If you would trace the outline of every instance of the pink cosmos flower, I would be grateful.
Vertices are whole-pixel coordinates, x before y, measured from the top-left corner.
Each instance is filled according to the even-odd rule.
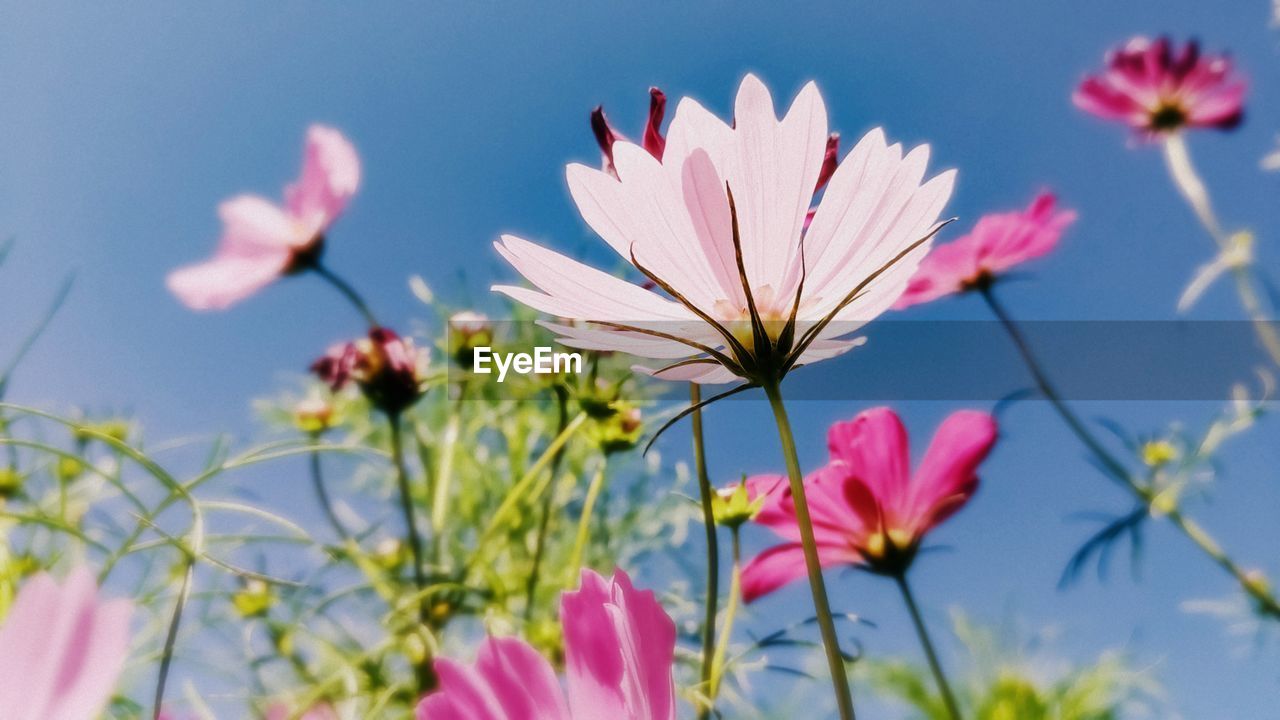
[[[1052,193],[1044,192],[1037,196],[1026,210],[989,214],[981,217],[970,233],[952,242],[936,247],[922,261],[916,274],[894,307],[900,309],[989,285],[1001,274],[1023,263],[1047,254],[1055,248],[1064,230],[1076,219],[1076,212],[1055,210],[1056,198]]]
[[[924,181],[929,150],[922,145],[904,156],[900,145],[888,145],[881,130],[871,130],[833,171],[808,231],[803,228],[828,156],[826,109],[814,83],[805,86],[782,121],[777,120],[771,95],[760,79],[748,74],[738,90],[733,125],[721,121],[692,99],[682,99],[669,128],[661,161],[643,147],[615,138],[610,147],[614,174],[574,163],[567,168],[568,187],[584,219],[611,247],[657,285],[661,292],[646,289],[520,238],[505,234],[496,248],[534,287],[499,285],[493,288],[535,309],[572,322],[548,323],[566,345],[587,349],[620,351],[673,363],[659,369],[637,368],[667,379],[719,384],[740,377],[752,382],[773,382],[797,365],[835,356],[859,343],[844,337],[889,308],[902,292],[926,249],[954,181],[952,170]]]
[[[283,207],[256,195],[241,195],[221,203],[218,211],[224,226],[223,234],[212,258],[174,271],[167,278],[167,286],[185,305],[196,310],[223,309],[250,296],[279,277],[302,271],[314,264],[323,250],[324,235],[357,190],[360,179],[360,163],[354,147],[338,130],[315,124],[308,130],[301,177],[286,188]]]
[[[297,720],[340,720],[340,714],[330,705],[321,703],[311,707],[299,716]],[[290,720],[294,717],[293,713],[285,703],[275,703],[267,709],[264,720]]]
[[[417,348],[411,339],[401,337],[389,328],[376,327],[370,330],[368,336],[359,340],[333,345],[324,356],[313,363],[310,369],[336,393],[353,381],[374,406],[389,414],[397,414],[412,405],[422,396],[429,359],[426,351]]]
[[[671,671],[674,659],[675,626],[650,591],[636,591],[627,575],[620,570],[608,580],[590,570],[582,570],[580,590],[562,595],[561,614],[565,636],[566,689],[562,689],[549,662],[522,639],[489,637],[482,645],[475,664],[470,667],[444,658],[434,662],[441,689],[423,699],[416,710],[419,720],[675,720],[675,694]]]
[[[131,603],[126,600],[99,601],[95,580],[88,568],[73,569],[61,586],[48,574],[35,575],[23,586],[0,630],[0,718],[7,720],[96,720],[105,709],[128,655]]]
[[[1165,36],[1153,41],[1145,37],[1135,37],[1123,47],[1108,54],[1106,71],[1083,80],[1073,95],[1074,104],[1081,109],[1105,119],[1124,122],[1148,138],[1185,128],[1233,129],[1242,121],[1246,83],[1232,74],[1232,63],[1227,56],[1201,56],[1197,41],[1189,41],[1179,50]]]
[[[804,480],[822,566],[857,565],[885,575],[899,575],[909,566],[924,536],[961,508],[977,490],[977,468],[995,443],[997,427],[990,415],[974,411],[959,411],[948,417],[938,429],[920,465],[911,478],[907,434],[897,414],[887,408],[875,408],[859,414],[854,420],[834,424],[827,435],[831,462]],[[806,574],[793,500],[787,483],[777,483],[773,496],[755,520],[787,540],[755,557],[743,570],[743,596],[748,603]],[[769,487],[768,476],[756,481],[760,487]]]

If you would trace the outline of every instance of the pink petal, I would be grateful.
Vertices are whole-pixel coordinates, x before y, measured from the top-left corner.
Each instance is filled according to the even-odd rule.
[[[105,708],[128,654],[131,604],[126,601],[98,602],[93,574],[83,567],[73,571],[61,587],[45,573],[34,577],[22,588],[0,632],[0,716],[8,720],[94,720]]]
[[[909,490],[910,457],[907,432],[897,414],[889,408],[881,407],[864,411],[852,420],[833,424],[828,431],[828,448],[832,459],[843,464],[849,474],[862,481],[883,508],[896,508],[905,503]]]
[[[742,572],[742,595],[745,602],[750,603],[794,581],[807,577],[807,568],[801,543],[793,542],[772,547],[762,552],[747,563]],[[858,563],[860,559],[852,551],[832,546],[819,545],[819,563],[825,568]]]
[[[314,124],[308,130],[301,174],[298,180],[285,190],[286,203],[290,214],[306,225],[315,233],[323,233],[342,212],[359,187],[361,170],[359,158],[353,145],[336,129]]]
[[[978,487],[977,468],[990,452],[997,438],[997,424],[990,415],[982,412],[963,410],[951,414],[938,429],[916,474],[911,493],[911,511],[916,534],[922,534],[943,521],[962,506]]]
[[[213,257],[206,261],[181,268],[171,273],[166,280],[167,287],[187,306],[196,310],[223,309],[253,294],[279,276],[287,268],[294,249],[305,246],[311,239],[299,235],[299,229],[292,219],[277,206],[259,197],[243,195],[224,202],[219,207],[219,213],[224,225],[223,233]]]
[[[781,122],[776,118],[772,96],[756,75],[748,74],[740,85],[735,103],[733,140],[734,150],[722,172],[733,193],[737,208],[746,274],[754,289],[771,286],[785,297],[798,279],[798,247],[804,223],[823,164],[827,135],[827,117],[824,103],[814,83],[806,84]]]
[[[589,570],[583,570],[580,590],[562,594],[561,617],[564,625],[569,704],[574,720],[671,720],[675,717],[674,688],[671,671],[674,658],[675,626],[650,591],[636,591],[625,573],[618,570],[610,581]]]
[[[482,647],[476,663],[477,671],[488,679],[495,694],[505,713],[503,717],[518,720],[525,718],[540,720],[556,720],[569,717],[564,694],[548,661],[528,644],[515,638],[491,638]]]

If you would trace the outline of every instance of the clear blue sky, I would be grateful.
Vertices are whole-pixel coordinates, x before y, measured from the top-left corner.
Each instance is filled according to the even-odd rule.
[[[386,315],[402,322],[422,312],[405,287],[407,272],[421,273],[442,295],[494,309],[486,288],[494,277],[511,278],[489,245],[499,232],[514,231],[603,262],[611,257],[577,217],[563,184],[563,163],[597,158],[585,119],[601,101],[625,131],[638,132],[649,85],[697,98],[725,114],[742,73],[757,71],[781,98],[816,78],[835,126],[850,139],[879,124],[898,140],[933,143],[936,166],[961,169],[952,209],[965,226],[983,211],[1023,205],[1038,187],[1052,187],[1082,216],[1059,252],[1004,294],[1018,316],[1055,319],[1170,318],[1178,292],[1209,247],[1168,184],[1157,152],[1130,148],[1122,130],[1082,116],[1069,105],[1070,88],[1109,46],[1135,33],[1195,34],[1211,49],[1229,48],[1252,83],[1246,125],[1231,136],[1197,135],[1192,146],[1227,221],[1258,227],[1265,265],[1279,276],[1280,178],[1257,170],[1280,125],[1280,33],[1270,27],[1268,2],[972,2],[892,2],[643,4],[646,9],[606,9],[606,3],[440,3],[412,5],[298,2],[179,5],[165,2],[1,4],[6,40],[0,44],[0,234],[19,241],[0,277],[0,349],[11,347],[69,269],[79,271],[73,300],[17,379],[13,398],[56,408],[130,409],[157,439],[247,426],[250,401],[357,326],[347,307],[314,281],[287,282],[224,314],[193,315],[170,298],[162,285],[166,270],[206,254],[217,236],[216,202],[241,190],[273,195],[295,172],[303,130],[312,120],[333,123],[351,136],[363,157],[366,182],[331,237],[330,256]],[[928,613],[939,624],[952,605],[994,621],[1010,609],[1031,624],[1059,626],[1063,655],[1086,660],[1105,647],[1124,646],[1156,670],[1184,717],[1231,720],[1273,717],[1280,684],[1280,654],[1231,637],[1219,621],[1179,610],[1180,602],[1232,591],[1222,576],[1161,527],[1151,534],[1143,581],[1054,589],[1062,565],[1090,528],[1066,520],[1076,511],[1126,509],[1042,404],[1015,406],[977,501],[936,536],[954,551],[922,560],[914,573]],[[1206,521],[1246,559],[1279,572],[1280,449],[1273,420],[1232,451]],[[710,412],[711,464],[719,477],[781,467],[771,441],[739,445],[743,433],[768,429],[765,407],[752,403]],[[880,628],[861,636],[869,652],[917,652],[891,588],[868,577],[834,578],[838,605],[876,618]],[[1198,428],[1217,408],[1207,403],[1130,403],[1085,407],[1149,431],[1174,418]],[[794,407],[807,465],[822,461],[825,424],[861,410],[862,404],[809,402]],[[901,408],[920,446],[950,404],[910,403]],[[984,318],[984,308],[971,298],[921,310],[919,318]],[[1234,317],[1234,298],[1220,287],[1196,310],[1196,317]],[[797,609],[804,589],[797,587],[764,604]]]

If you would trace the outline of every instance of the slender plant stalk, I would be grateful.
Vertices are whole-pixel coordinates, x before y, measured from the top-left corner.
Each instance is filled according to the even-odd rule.
[[[698,720],[706,720],[714,710],[717,683],[713,680],[716,663],[716,623],[719,592],[719,556],[718,541],[712,504],[714,491],[712,487],[706,463],[700,387],[697,383],[690,383],[690,404],[696,408],[692,414],[692,432],[695,472],[699,487],[705,532],[707,553],[707,568],[705,610],[702,639],[702,656],[701,679],[703,687],[707,689],[708,701],[705,706],[698,706]]]
[[[319,503],[330,525],[339,538],[344,542],[350,539],[350,533],[338,517],[333,507],[331,499],[324,482],[320,453],[313,449],[309,456],[309,460],[312,483]],[[319,438],[318,434],[312,434],[312,445],[318,444]]]
[[[1169,173],[1176,187],[1222,255],[1224,262],[1231,249],[1232,240],[1224,231],[1214,212],[1207,187],[1196,170],[1184,137],[1178,132],[1167,137],[1161,145]],[[1280,366],[1280,336],[1262,305],[1251,272],[1251,258],[1241,262],[1230,262],[1228,267],[1234,279],[1237,293],[1243,310],[1252,323],[1261,343],[1274,363]]]
[[[982,287],[981,294],[1010,337],[1042,395],[1048,400],[1065,423],[1102,466],[1140,501],[1149,506],[1153,500],[1152,493],[1138,481],[1123,463],[1110,453],[1063,400],[1046,375],[1021,330],[995,296],[991,287]],[[1273,619],[1280,620],[1280,603],[1264,583],[1257,582],[1227,554],[1206,530],[1175,508],[1164,513],[1165,517],[1205,554],[1234,578],[1244,591],[1255,600],[1262,611]]]
[[[590,534],[590,526],[595,506],[605,483],[607,466],[607,455],[602,455],[599,465],[588,486],[575,537],[575,541],[567,568],[566,587],[575,587],[583,561]]]
[[[550,468],[553,487],[543,498],[540,511],[541,515],[529,577],[526,582],[525,595],[524,619],[527,624],[531,620],[541,567],[544,558],[546,539],[549,531],[555,494],[554,489],[554,482],[564,455],[564,445],[556,450],[552,458]],[[557,384],[552,386],[557,398],[558,415],[557,436],[564,433],[569,421],[568,408],[568,390],[562,384]]]
[[[843,653],[840,649],[823,577],[801,469],[789,420],[778,383],[774,382],[762,384],[773,411],[787,467],[788,473],[815,612],[827,659],[841,720],[854,720],[855,714]]]
[[[719,640],[716,646],[712,662],[713,672],[709,682],[708,696],[709,704],[713,709],[724,676],[726,657],[738,608],[741,591],[741,562],[740,527],[734,524],[731,529],[732,566],[729,593],[726,603],[724,621]]]
[[[462,401],[466,398],[467,383],[463,380],[459,385],[458,406],[456,412],[451,413],[446,425],[434,484],[430,519],[433,536],[433,552],[437,563],[441,563],[446,550],[446,536],[445,532],[452,481],[455,450],[460,433]]]
[[[392,457],[399,490],[401,508],[413,565],[413,579],[419,598],[419,617],[425,625],[429,618],[425,598],[427,583],[423,563],[423,548],[421,538],[416,523],[410,481],[403,455],[401,419],[399,413],[391,413],[388,417]]]
[[[904,571],[894,576],[908,609],[916,631],[926,655],[930,668],[950,717],[954,720],[963,720],[956,699],[943,670],[935,648],[922,617]]]
[[[153,704],[153,720],[160,720],[163,709],[163,702],[169,674],[171,669],[178,633],[185,608],[189,599],[194,578],[195,564],[196,560],[194,556],[189,556],[186,562],[182,581],[167,631],[160,662]]]
[[[360,314],[371,329],[381,326],[369,306],[360,294],[356,291],[352,285],[334,273],[326,266],[317,261],[310,269],[323,279],[345,297]]]

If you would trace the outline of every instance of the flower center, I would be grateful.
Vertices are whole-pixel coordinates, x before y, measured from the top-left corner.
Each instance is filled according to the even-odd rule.
[[[1177,102],[1163,102],[1150,114],[1149,123],[1151,129],[1159,131],[1169,131],[1174,130],[1184,125],[1188,118],[1186,111]]]

